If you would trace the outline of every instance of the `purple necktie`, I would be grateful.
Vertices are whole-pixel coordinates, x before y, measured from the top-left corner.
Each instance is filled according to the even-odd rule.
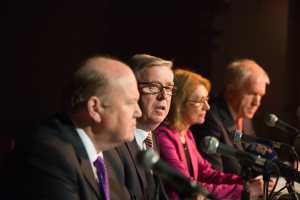
[[[109,188],[108,179],[104,162],[104,159],[102,157],[98,156],[96,160],[94,161],[94,165],[96,168],[98,179],[99,179],[100,191],[102,191],[104,195],[104,200],[110,200],[109,192]]]

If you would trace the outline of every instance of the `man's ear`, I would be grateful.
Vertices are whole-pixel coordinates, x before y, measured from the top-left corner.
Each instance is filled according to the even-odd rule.
[[[91,97],[90,97],[87,103],[87,109],[90,116],[94,121],[99,123],[100,121],[101,123],[102,117],[103,107],[101,103],[101,101],[98,97],[94,96],[93,96]]]

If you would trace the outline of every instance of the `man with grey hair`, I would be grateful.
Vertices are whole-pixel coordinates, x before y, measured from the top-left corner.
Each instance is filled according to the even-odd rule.
[[[87,60],[83,64],[76,72],[71,83],[70,91],[67,97],[68,111],[66,114],[54,116],[45,123],[39,126],[31,138],[21,151],[22,155],[19,168],[22,174],[16,180],[20,182],[22,198],[30,199],[81,200],[109,200],[111,195],[109,189],[107,173],[102,153],[105,150],[111,149],[124,142],[133,140],[136,123],[136,119],[141,116],[141,111],[138,105],[139,94],[136,80],[133,71],[124,63],[110,57],[98,56]]]
[[[271,82],[266,72],[255,61],[248,59],[238,59],[229,64],[226,70],[224,80],[224,90],[222,94],[211,100],[210,104],[211,108],[206,117],[205,123],[199,127],[199,125],[192,127],[192,130],[196,139],[198,148],[209,162],[217,169],[222,170],[227,173],[241,174],[241,166],[237,158],[232,156],[216,155],[209,155],[202,151],[200,146],[202,138],[206,136],[213,136],[223,143],[234,147],[240,150],[246,150],[243,146],[238,143],[234,143],[231,136],[234,132],[238,131],[245,134],[254,134],[251,121],[260,105],[262,97],[266,94],[266,86]],[[265,146],[259,146],[263,148]]]
[[[149,55],[143,54],[137,54],[130,59],[128,63],[133,69],[137,79],[140,96],[139,104],[142,111],[142,117],[137,120],[137,127],[135,131],[135,138],[133,142],[128,142],[112,151],[105,152],[104,155],[107,160],[114,165],[114,170],[122,184],[126,187],[130,194],[132,199],[159,200],[167,199],[167,196],[160,179],[158,176],[140,167],[136,158],[138,151],[152,148],[157,150],[159,148],[152,133],[166,117],[169,111],[172,95],[175,89],[173,81],[174,77],[172,69],[173,62]]]

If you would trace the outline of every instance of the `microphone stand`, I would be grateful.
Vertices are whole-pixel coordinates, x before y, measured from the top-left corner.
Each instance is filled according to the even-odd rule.
[[[241,199],[244,200],[250,200],[250,187],[249,180],[244,180],[243,184],[244,188],[244,190],[242,192]]]
[[[263,174],[263,200],[268,200],[268,188],[271,174],[272,170],[272,164],[268,162],[266,162],[264,167]]]
[[[289,193],[292,200],[299,200],[299,198],[294,188],[294,181],[290,178],[286,178],[286,187]],[[289,150],[290,150],[290,151],[294,157],[294,163],[295,161],[297,162],[296,169],[298,169],[298,162],[299,158],[295,148],[293,145]]]
[[[294,182],[290,179],[286,179],[286,186],[289,193],[289,197],[290,196],[292,200],[299,200],[299,198],[297,194],[294,189]]]
[[[251,168],[251,165],[244,163],[242,166],[242,170],[241,175],[244,181],[244,183],[243,181],[244,189],[242,193],[242,200],[250,200],[250,186],[249,179],[254,176],[252,176],[252,173],[254,169]],[[271,162],[266,162],[264,167],[263,174],[264,185],[263,186],[263,200],[268,200],[268,185],[270,178],[270,177],[272,170],[271,170],[273,166]]]
[[[252,170],[250,166],[249,168],[249,165],[242,165],[241,176],[243,180],[243,186],[244,188],[241,195],[241,199],[244,200],[250,200],[250,187],[249,178],[250,180]]]
[[[268,188],[271,175],[274,170],[277,172],[279,171],[278,166],[271,162],[265,162],[263,170],[263,200],[267,200],[272,199],[272,194],[273,190],[270,195],[271,196],[269,196],[268,192],[269,194]]]

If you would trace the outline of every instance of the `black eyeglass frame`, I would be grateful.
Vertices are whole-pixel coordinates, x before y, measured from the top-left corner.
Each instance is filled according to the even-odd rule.
[[[176,90],[176,89],[175,85],[170,85],[164,86],[162,83],[158,82],[149,81],[146,81],[142,82],[138,82],[138,86],[141,93],[144,94],[160,94],[164,91],[167,95],[171,96],[175,94]],[[151,89],[148,87],[153,87],[153,89],[157,89],[157,91],[150,91]],[[145,90],[145,89],[149,89],[149,91]]]

